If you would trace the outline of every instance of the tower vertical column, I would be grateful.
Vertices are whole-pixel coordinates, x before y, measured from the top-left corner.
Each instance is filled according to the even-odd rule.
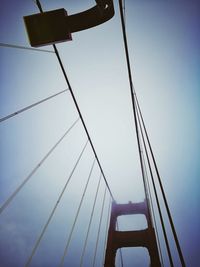
[[[150,267],[161,267],[157,244],[154,228],[152,226],[147,207],[146,201],[138,203],[133,203],[129,202],[128,204],[116,204],[116,202],[113,202],[112,205],[110,221],[107,244],[105,259],[104,267],[115,267],[115,260],[117,249],[124,247],[146,247],[148,250],[150,258]],[[144,230],[130,231],[117,231],[116,228],[117,217],[123,215],[129,215],[132,214],[144,214],[147,220],[148,227]]]

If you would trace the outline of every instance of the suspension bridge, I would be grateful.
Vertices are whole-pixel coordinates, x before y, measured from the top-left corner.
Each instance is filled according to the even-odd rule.
[[[2,229],[4,229],[3,239],[10,233],[10,239],[5,246],[5,252],[6,256],[3,260],[3,266],[103,266],[107,267],[118,266],[126,266],[126,256],[123,247],[146,248],[140,252],[140,256],[144,253],[146,257],[146,264],[153,267],[166,266],[186,266],[185,259],[159,169],[138,98],[135,90],[130,57],[126,26],[126,8],[125,1],[120,1],[115,6],[119,11],[119,25],[121,29],[121,40],[127,75],[127,84],[129,88],[130,108],[132,115],[131,125],[135,138],[138,163],[140,170],[140,178],[144,191],[143,201],[133,201],[128,198],[126,203],[120,203],[111,185],[109,177],[106,173],[94,141],[94,138],[88,125],[70,80],[62,53],[54,43],[50,49],[25,46],[4,42],[0,43],[1,49],[6,49],[23,53],[32,53],[33,57],[37,54],[54,57],[53,63],[59,71],[65,85],[63,89],[55,93],[45,95],[43,98],[21,107],[1,117],[0,121],[2,128],[24,116],[30,121],[29,114],[40,108],[50,106],[67,96],[68,100],[64,100],[74,111],[67,114],[62,133],[58,131],[48,143],[39,154],[32,156],[31,146],[38,146],[34,143],[35,125],[32,126],[32,133],[29,137],[28,148],[21,148],[28,153],[23,158],[19,158],[18,166],[23,169],[23,177],[19,178],[3,195],[0,211]],[[121,216],[135,215],[132,214],[142,214],[145,222],[145,228],[123,231],[118,220]],[[112,1],[97,1],[95,12],[102,12],[100,4],[106,2],[106,11]],[[39,12],[43,12],[42,6],[39,1],[33,1]],[[133,257],[131,261],[131,266],[139,266],[138,259]],[[34,163],[29,163],[24,167],[28,157],[32,158]],[[48,122],[48,131],[55,131]],[[55,116],[51,114],[49,120],[54,120]],[[12,163],[9,168],[12,175]],[[89,22],[85,27],[92,27]],[[79,25],[78,30],[83,30]],[[14,253],[19,255],[13,257]],[[17,258],[18,263],[14,265]],[[65,104],[66,112],[68,108]],[[64,117],[62,116],[62,125]]]

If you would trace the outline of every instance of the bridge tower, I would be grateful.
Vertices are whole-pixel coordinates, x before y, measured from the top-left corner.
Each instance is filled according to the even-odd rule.
[[[115,260],[117,249],[124,247],[146,247],[149,253],[150,259],[150,267],[161,267],[156,238],[154,228],[153,228],[146,201],[146,199],[144,202],[136,203],[129,202],[128,204],[118,204],[115,202],[112,203],[110,222],[108,234],[107,246],[106,250],[104,267],[115,267]],[[117,217],[123,215],[130,215],[133,214],[144,214],[146,218],[147,222],[147,228],[143,230],[123,231],[118,231],[116,225],[117,227]]]

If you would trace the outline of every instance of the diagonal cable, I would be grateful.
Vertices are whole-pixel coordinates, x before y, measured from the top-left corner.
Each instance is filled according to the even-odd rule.
[[[88,139],[82,150],[71,172],[60,194],[46,222],[35,244],[31,253],[31,254],[28,259],[25,265],[25,267],[26,267],[30,266],[33,257],[44,235],[46,231],[46,230],[50,223],[52,218],[54,215],[58,205],[69,183],[78,164],[85,150],[88,143]]]
[[[102,176],[102,174],[101,172],[99,179],[95,195],[95,199],[94,200],[92,209],[89,222],[88,226],[85,240],[84,244],[83,249],[80,260],[80,267],[82,267],[83,263],[83,260],[85,253],[86,248],[89,235],[91,225],[93,218],[95,208],[98,194],[101,180]]]
[[[95,159],[92,164],[92,165],[87,181],[81,198],[79,206],[77,210],[73,224],[68,238],[66,246],[64,250],[64,252],[59,265],[61,267],[64,265],[64,261],[68,251],[68,248],[70,244],[74,229],[79,215],[80,210],[82,206],[83,200],[85,196],[86,191],[88,187],[88,186],[91,176],[95,163],[96,159]]]
[[[0,118],[0,123],[19,114],[32,108],[36,106],[53,98],[63,93],[68,91],[70,89],[67,89],[63,90],[57,93],[50,96],[39,101],[34,103],[19,110],[8,115],[4,117]]]
[[[0,47],[11,48],[26,50],[36,51],[39,52],[54,53],[55,53],[54,51],[41,49],[32,48],[24,46],[18,45],[9,44],[5,43],[0,43]]]
[[[56,143],[47,153],[42,159],[33,169],[23,181],[16,189],[8,198],[0,208],[0,215],[5,209],[11,202],[19,192],[25,185],[36,172],[57,147],[70,131],[76,124],[78,122],[79,118],[72,124],[72,125],[64,134]]]
[[[98,226],[97,238],[96,242],[94,255],[93,259],[93,263],[92,266],[95,267],[96,258],[97,252],[99,241],[100,233],[102,222],[103,213],[105,204],[106,193],[107,187],[105,187],[103,198],[102,206],[100,215],[99,228]]]

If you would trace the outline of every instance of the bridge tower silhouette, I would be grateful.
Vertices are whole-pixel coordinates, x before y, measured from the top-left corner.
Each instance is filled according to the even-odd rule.
[[[115,267],[115,261],[116,253],[117,249],[124,247],[147,247],[150,257],[151,267],[161,267],[160,261],[156,238],[154,228],[153,228],[150,216],[147,205],[146,200],[144,202],[136,203],[129,202],[128,204],[118,204],[115,202],[112,203],[110,222],[108,234],[107,244],[104,267]],[[141,214],[145,215],[147,222],[147,229],[134,231],[121,231],[117,230],[117,217],[123,215],[130,215],[133,214]]]

